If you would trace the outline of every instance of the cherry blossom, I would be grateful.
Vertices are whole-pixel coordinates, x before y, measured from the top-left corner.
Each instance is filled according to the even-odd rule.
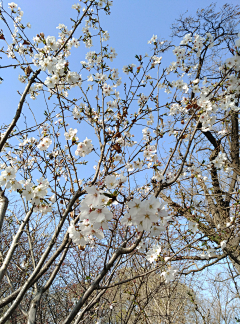
[[[44,137],[37,146],[38,147],[40,151],[44,151],[47,150],[52,143],[52,140],[50,138],[46,137]]]
[[[169,282],[174,280],[178,272],[178,270],[174,268],[172,268],[168,269],[168,270],[161,273],[161,274],[163,277],[166,283],[170,283]]]

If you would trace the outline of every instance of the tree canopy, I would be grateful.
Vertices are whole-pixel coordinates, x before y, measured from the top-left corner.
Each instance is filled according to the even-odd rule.
[[[239,26],[240,7],[227,4],[218,11],[215,4],[197,11],[195,16],[182,15],[172,24],[172,34],[170,40],[160,39],[155,34],[148,42],[150,53],[136,55],[133,62],[118,69],[113,65],[117,54],[102,23],[102,17],[110,14],[115,1],[83,0],[71,6],[75,11],[70,28],[60,23],[58,37],[39,33],[32,39],[27,35],[31,24],[27,23],[21,9],[14,1],[0,8],[2,27],[0,31],[1,53],[0,72],[6,69],[15,77],[16,70],[18,75],[17,91],[19,98],[17,106],[8,108],[11,121],[0,125],[0,235],[1,239],[0,252],[0,323],[132,323],[235,323],[240,321],[239,306],[240,247],[239,188],[240,173],[239,150],[240,40]],[[9,86],[9,97],[13,89]]]

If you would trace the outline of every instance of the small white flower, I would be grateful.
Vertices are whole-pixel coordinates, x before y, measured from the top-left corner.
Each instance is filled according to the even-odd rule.
[[[8,7],[13,11],[13,10],[17,9],[18,5],[16,3],[12,2],[10,3],[8,3]]]
[[[170,268],[170,269],[166,271],[161,274],[164,278],[166,283],[170,283],[169,282],[174,280],[178,272],[179,271],[173,268]]]
[[[198,223],[190,221],[189,221],[188,225],[188,229],[192,231],[194,233],[196,233],[198,230]]]
[[[112,175],[109,175],[105,177],[105,184],[108,189],[114,189],[116,186],[117,188],[118,182],[116,178],[116,176]]]
[[[220,245],[222,250],[224,250],[226,247],[227,240],[225,240],[221,242]]]

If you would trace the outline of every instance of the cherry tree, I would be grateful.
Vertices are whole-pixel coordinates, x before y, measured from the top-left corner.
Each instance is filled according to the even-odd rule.
[[[151,274],[155,274],[165,286],[185,275],[200,271],[223,260],[230,260],[238,272],[240,268],[239,249],[239,131],[238,120],[239,102],[240,36],[237,31],[239,20],[239,8],[226,5],[216,14],[214,5],[197,12],[196,17],[180,17],[172,27],[174,39],[170,42],[153,35],[148,42],[149,54],[137,54],[133,61],[119,70],[113,66],[117,54],[101,21],[102,15],[109,14],[113,1],[85,0],[71,6],[75,12],[70,28],[60,23],[58,38],[40,32],[32,40],[28,36],[29,25],[20,7],[13,2],[0,6],[3,28],[0,32],[1,49],[3,64],[0,69],[18,70],[18,104],[14,111],[11,122],[0,126],[1,173],[0,177],[1,195],[0,216],[1,250],[0,278],[2,291],[0,324],[17,317],[18,323],[35,323],[42,322],[81,323],[86,318],[95,321],[99,306],[111,289],[134,281],[140,283]],[[122,271],[132,267],[139,270],[125,272],[125,276],[121,276]],[[79,50],[79,61],[70,55]],[[55,318],[60,311],[64,312],[61,318]],[[168,57],[172,55],[174,60],[169,64]]]

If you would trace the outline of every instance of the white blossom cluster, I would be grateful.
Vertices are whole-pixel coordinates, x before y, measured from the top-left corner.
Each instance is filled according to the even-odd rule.
[[[77,85],[81,86],[82,78],[78,73],[69,71],[68,62],[63,58],[70,55],[70,51],[72,46],[78,47],[80,45],[79,41],[72,37],[65,45],[66,38],[72,33],[68,31],[66,26],[60,23],[57,28],[61,30],[59,34],[60,38],[58,40],[53,36],[45,36],[40,34],[33,39],[37,44],[42,42],[46,45],[34,56],[33,62],[36,66],[40,66],[42,72],[47,70],[50,75],[45,79],[45,85],[50,89],[54,89],[57,84],[59,90],[64,89],[66,85],[72,87]],[[101,55],[97,55],[95,51],[89,51],[86,55],[86,61],[81,61],[82,66],[88,69],[93,68],[95,63],[99,68],[103,61],[103,57]],[[86,24],[82,31],[85,35],[84,40],[86,47],[92,47],[92,37],[91,37],[89,20],[86,20]],[[111,80],[116,80],[114,86],[117,86],[121,84],[121,78],[118,79],[118,69],[111,69]],[[88,81],[105,81],[109,78],[105,75],[102,79],[98,72],[95,77],[91,74],[88,78]],[[110,47],[109,52],[105,55],[111,62],[117,55],[114,48]],[[104,83],[103,92],[106,96],[110,95],[113,87]],[[107,40],[109,38],[109,34],[103,31],[103,40]],[[53,54],[64,46],[62,54],[60,52],[57,56]],[[32,92],[42,89],[34,89],[35,85],[31,89]],[[73,5],[75,9],[79,10],[78,5]],[[20,76],[20,80],[25,81],[24,77]],[[33,93],[32,97],[35,97]]]
[[[133,68],[137,66],[135,64],[132,64],[128,65],[123,66],[123,68],[122,69],[124,73],[128,75],[130,73],[128,72],[133,72]]]
[[[197,34],[196,34],[192,37],[190,33],[184,36],[182,42],[181,40],[180,45],[187,45],[192,42],[193,44],[192,49],[197,51],[197,56],[199,57],[204,43],[208,43],[209,48],[213,47],[214,43],[214,40],[212,35],[210,34],[212,33],[206,33],[206,39]]]
[[[185,82],[181,79],[177,79],[179,80],[173,81],[171,83],[172,87],[174,87],[180,90],[183,90],[186,94],[189,90],[189,88],[186,82]]]
[[[154,245],[151,249],[150,248],[146,254],[146,259],[151,263],[152,263],[157,260],[158,256],[159,256],[161,251],[161,247],[158,245]]]
[[[164,179],[163,172],[162,170],[158,171],[155,171],[155,174],[152,178],[152,180],[155,180],[159,182],[160,181]]]
[[[161,63],[162,57],[152,56],[153,63],[154,65],[159,64]]]
[[[177,57],[177,61],[176,61],[178,65],[182,60],[185,60],[186,56],[186,50],[185,48],[181,46],[178,46],[174,48],[173,52],[176,56]]]
[[[156,236],[160,234],[165,229],[164,225],[164,219],[168,216],[167,212],[165,208],[166,202],[161,202],[153,196],[151,198],[147,200],[141,201],[135,198],[128,203],[129,211],[124,216],[121,220],[121,224],[129,226],[134,225],[141,231],[143,230],[151,232],[151,236]],[[161,221],[162,219],[162,224],[158,225]]]
[[[180,43],[180,45],[186,45],[193,40],[192,39],[192,38],[190,33],[189,33],[185,35]]]
[[[175,103],[170,106],[170,111],[169,115],[176,115],[178,113],[186,113],[187,111],[187,109],[186,108],[181,106],[177,103]]]
[[[31,203],[35,205],[34,211],[40,211],[43,215],[51,211],[51,205],[49,204],[43,203],[43,199],[46,197],[48,188],[49,188],[49,184],[48,180],[47,180],[42,177],[38,180],[38,185],[36,186],[28,180],[27,181],[23,180],[17,181],[16,178],[16,172],[17,172],[14,168],[10,167],[6,167],[1,173],[0,178],[0,186],[14,191],[20,191],[22,195],[27,201],[31,201]],[[51,199],[51,202],[54,202],[53,196]]]
[[[104,194],[104,191],[99,190],[93,186],[90,187],[86,187],[87,194],[81,203],[80,212],[81,210],[80,219],[80,223],[77,231],[73,221],[71,224],[68,231],[74,243],[78,245],[84,245],[92,241],[94,236],[102,240],[104,236],[103,230],[108,230],[108,222],[112,220],[113,216],[112,213],[107,206],[109,205],[109,194]],[[150,231],[152,236],[157,236],[165,230],[167,222],[169,218],[165,207],[166,203],[160,201],[153,196],[149,199],[141,202],[139,199],[134,199],[127,204],[131,211],[125,214],[121,221],[122,225],[136,225],[139,230],[143,230]],[[117,176],[113,175],[105,176],[104,183],[107,189],[112,190],[110,189],[116,190],[117,187],[122,185],[128,178],[121,174]],[[161,226],[159,224],[161,220]]]
[[[146,258],[150,263],[156,262],[159,256],[162,251],[161,247],[159,244],[155,244],[153,247],[148,249],[147,243],[145,242],[140,242],[139,246],[137,248],[138,251],[142,253],[146,254]],[[166,283],[168,283],[176,278],[178,271],[175,267],[168,266],[168,269],[165,271],[161,273],[161,275]],[[170,258],[171,257],[165,257],[165,262],[167,263]],[[225,246],[223,241],[223,243],[223,249]],[[146,250],[148,250],[147,253],[146,252]]]
[[[39,149],[39,150],[43,151],[47,150],[52,143],[52,142],[51,138],[47,137],[44,137],[37,146]]]
[[[218,155],[212,162],[216,168],[221,168],[226,164],[227,158],[226,153],[219,152]]]
[[[131,134],[130,133],[129,131],[125,131],[122,135],[115,140],[115,143],[119,144],[122,147],[131,147],[138,143],[137,142],[132,140],[131,138],[135,136]]]
[[[210,101],[206,98],[204,94],[201,94],[200,98],[198,99],[197,104],[203,109],[203,113],[200,115],[199,120],[202,124],[202,131],[207,131],[211,130],[213,126],[216,121],[216,112],[218,108],[216,105],[212,105]]]
[[[240,56],[238,55],[234,56],[233,56],[227,59],[225,63],[228,68],[233,68],[233,67],[237,70],[235,71],[239,71],[240,69]],[[238,40],[239,42],[240,40],[240,39]]]
[[[201,259],[205,259],[208,260],[210,258],[214,257],[218,257],[218,256],[217,252],[215,248],[208,248],[208,249],[204,251],[199,255]],[[220,242],[220,247],[223,252],[224,250],[227,246],[227,240],[224,240]],[[226,226],[228,227],[228,223]]]
[[[95,236],[99,239],[104,238],[103,230],[108,229],[108,223],[113,217],[112,212],[108,209],[107,205],[109,201],[108,196],[104,195],[104,191],[99,190],[92,186],[90,187],[86,187],[87,194],[82,201],[80,209],[81,212],[80,217],[81,222],[79,226],[79,230],[76,229],[73,221],[68,230],[70,236],[75,244],[80,245],[84,245],[92,240],[93,236]],[[127,177],[121,174],[117,177],[114,175],[109,175],[105,177],[104,182],[107,189],[114,189],[122,184],[127,181]]]
[[[232,110],[238,112],[239,108],[236,104],[236,94],[240,94],[240,84],[236,72],[228,75],[228,87],[221,95],[222,99],[216,102],[211,101],[211,94],[209,97],[209,87],[204,86],[207,82],[206,76],[202,82],[202,88],[199,79],[191,81],[189,85],[181,79],[171,82],[171,86],[176,88],[186,93],[191,89],[194,93],[200,93],[196,102],[199,112],[199,121],[202,125],[202,131],[207,131],[212,130],[217,120],[216,117],[217,110],[223,111],[221,110],[227,111]],[[196,34],[193,37],[189,34],[185,35],[179,46],[175,47],[173,51],[177,58],[176,62],[171,63],[168,72],[175,70],[179,66],[181,65],[183,70],[185,69],[184,64],[184,60],[186,59],[186,55],[192,54],[191,50],[188,54],[184,46],[192,41],[192,49],[199,57],[204,44],[210,48],[214,46],[214,38],[210,33],[206,33],[206,39]],[[188,114],[187,100],[183,100],[181,105],[175,103],[171,105],[169,115],[175,116],[179,114]],[[232,68],[236,71],[240,71],[240,63],[239,54],[227,59],[225,63],[220,69],[228,68],[228,69]],[[160,84],[159,87],[169,88],[165,84]],[[240,42],[236,41],[236,47]]]
[[[205,38],[204,38],[197,34],[194,35],[193,45],[193,49],[197,50],[197,57],[199,57],[200,56],[203,45],[204,41],[205,43]]]
[[[147,95],[146,97],[143,93],[141,93],[138,100],[138,104],[141,106],[144,106],[146,103],[148,99]]]
[[[92,141],[86,137],[86,139],[82,142],[79,143],[77,147],[77,150],[75,151],[75,155],[82,157],[84,157],[89,154],[90,154],[93,149]]]
[[[163,277],[166,283],[170,283],[168,282],[173,281],[178,273],[178,270],[173,267],[170,268],[166,271],[162,272],[161,274]]]
[[[208,249],[201,254],[200,255],[201,258],[204,259],[208,259],[212,257],[216,257],[217,256],[216,251],[214,248],[210,248]]]
[[[34,137],[28,138],[26,137],[22,143],[19,143],[19,146],[22,147],[28,144],[33,144],[37,141],[36,140]]]
[[[103,59],[104,58],[100,55],[97,55],[95,51],[90,51],[86,54],[85,59],[88,61],[81,61],[80,63],[85,67],[89,68],[93,68],[96,63],[96,67],[100,67],[102,63]],[[109,54],[108,52],[107,57],[111,60],[109,61],[113,61],[114,58],[116,58],[117,54],[114,48],[110,47]]]
[[[192,221],[188,221],[188,230],[193,231],[191,232],[196,233],[198,230],[198,223]]]
[[[105,83],[104,84],[102,88],[103,92],[105,96],[110,96],[111,92],[112,92],[112,88],[109,84]]]
[[[104,195],[102,191],[97,190],[94,186],[86,187],[87,194],[81,203],[80,212],[81,210],[80,219],[81,221],[78,232],[75,227],[73,221],[68,230],[70,236],[75,244],[80,245],[84,245],[93,239],[93,235],[99,239],[103,239],[104,237],[103,230],[108,229],[108,223],[113,217],[112,213],[106,206],[109,200],[109,198]],[[106,181],[112,183],[113,180],[108,178]],[[115,186],[112,184],[114,188]]]
[[[8,59],[9,58],[15,58],[15,51],[17,51],[21,54],[27,53],[31,54],[29,50],[29,46],[28,48],[24,47],[22,43],[20,41],[19,43],[18,34],[18,26],[19,22],[25,29],[26,27],[31,28],[31,24],[27,23],[25,26],[21,23],[22,19],[24,13],[21,9],[16,3],[12,2],[11,2],[7,4],[9,5],[8,6],[11,11],[11,16],[15,17],[14,18],[13,25],[14,23],[14,30],[11,34],[12,38],[12,43],[8,45],[7,51],[6,51]]]
[[[148,42],[148,44],[156,43],[157,41],[157,35],[153,35],[152,37]]]
[[[104,182],[107,189],[114,189],[120,185],[127,181],[127,177],[122,174],[121,174],[117,176],[119,177],[118,178],[114,175],[110,175],[106,176]]]
[[[16,171],[14,168],[10,167],[6,167],[1,173],[0,178],[0,186],[4,186],[7,188],[13,187],[12,188],[12,190],[16,191],[17,189],[21,188],[21,185],[15,179],[16,175]]]
[[[66,131],[64,134],[66,140],[71,140],[76,139],[74,140],[78,141],[78,137],[76,137],[77,131],[77,129],[70,128],[67,133]]]
[[[157,161],[158,157],[156,153],[157,149],[156,151],[156,145],[147,145],[144,150],[143,155],[146,160],[149,161],[148,167],[149,167],[154,163]]]
[[[73,112],[72,113],[75,119],[78,119],[82,117],[82,112],[86,111],[86,113],[88,108],[86,104],[82,103],[78,104],[80,105],[74,107],[73,110]]]
[[[11,10],[12,11],[17,10],[18,6],[16,3],[12,2],[7,4],[9,5],[8,6]]]
[[[55,51],[60,49],[64,42],[64,38],[58,38],[60,39],[56,40],[55,36],[47,36],[45,40],[43,35],[41,39],[45,41],[44,42],[45,46],[39,52],[39,54],[35,54],[33,61],[35,65],[40,67],[42,71],[47,71],[52,76],[47,76],[45,81],[45,85],[50,89],[54,89],[56,84],[63,88],[65,83],[72,86],[75,85],[81,85],[82,80],[80,75],[76,72],[72,72],[68,70],[68,64],[66,60],[64,60],[63,55],[54,56]],[[67,45],[68,53],[72,46],[78,47],[79,43],[76,39],[72,38]],[[41,41],[40,37],[35,37],[34,40],[37,43]],[[64,33],[64,37],[67,35]],[[50,53],[53,52],[53,55]]]

